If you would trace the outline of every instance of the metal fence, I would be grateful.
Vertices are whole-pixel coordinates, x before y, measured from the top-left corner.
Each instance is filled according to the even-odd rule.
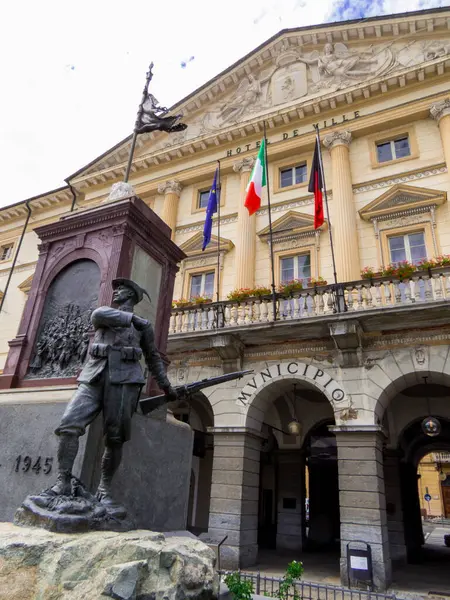
[[[395,594],[387,594],[365,590],[344,588],[344,587],[298,580],[294,585],[290,587],[285,600],[398,600]],[[278,592],[280,584],[283,580],[279,577],[264,576],[259,573],[240,572],[241,579],[245,581],[251,581],[253,585],[253,594],[269,597],[278,598]],[[219,572],[221,579],[230,572],[221,570]]]

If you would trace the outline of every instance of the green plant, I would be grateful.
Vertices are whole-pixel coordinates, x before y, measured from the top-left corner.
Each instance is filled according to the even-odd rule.
[[[180,298],[179,300],[173,300],[172,303],[172,308],[182,308],[188,306],[189,306],[193,303],[189,300],[184,298]]]
[[[304,571],[303,563],[295,560],[289,563],[284,576],[280,584],[278,591],[278,598],[281,600],[288,600],[290,588],[295,585],[295,581],[301,579]],[[300,596],[296,592],[294,588],[293,600],[300,600]]]
[[[293,292],[298,291],[303,289],[303,281],[299,279],[294,279],[289,281],[282,283],[278,286],[278,291],[285,296],[290,296]]]
[[[272,293],[272,289],[266,286],[257,286],[251,290],[253,296],[258,297],[269,295]]]
[[[322,286],[327,285],[328,282],[322,277],[320,276],[316,278],[312,277],[308,280],[309,285],[314,286]]]
[[[422,261],[416,264],[416,268],[419,270],[424,270],[436,267],[437,265],[436,259],[423,259]]]
[[[196,296],[191,297],[190,302],[192,304],[197,305],[201,304],[208,303],[212,302],[212,299],[208,297],[200,295]]]
[[[450,255],[440,255],[434,259],[435,261],[435,265],[433,266],[441,266],[439,267],[445,266],[449,266],[450,264]]]
[[[241,574],[238,572],[234,572],[226,575],[224,581],[233,597],[234,600],[252,600],[253,586],[252,581],[247,581],[241,578]]]
[[[416,270],[416,266],[411,264],[407,261],[402,261],[397,263],[388,265],[387,267],[382,270],[382,275],[385,276],[397,277],[401,279],[410,277]]]
[[[227,295],[227,299],[229,300],[236,301],[240,301],[252,296],[253,294],[253,289],[249,288],[243,288],[239,289],[236,289],[232,291]]]
[[[372,278],[380,275],[380,271],[378,269],[377,271],[372,267],[365,267],[361,272],[361,278],[364,279],[372,279]]]

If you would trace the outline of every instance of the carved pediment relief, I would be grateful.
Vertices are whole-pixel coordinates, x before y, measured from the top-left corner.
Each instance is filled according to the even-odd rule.
[[[446,192],[426,188],[422,188],[401,184],[396,184],[383,194],[359,211],[361,218],[367,221],[375,219],[385,219],[396,213],[409,211],[413,211],[443,204],[447,198]]]
[[[220,242],[220,253],[226,253],[234,247],[234,245],[230,240],[221,237],[219,243],[219,238],[215,235],[211,235],[211,240],[206,249],[202,252],[203,238],[203,232],[198,232],[179,247],[184,251],[188,258],[194,258],[209,256],[212,254],[217,255],[219,244]]]
[[[310,215],[294,211],[290,211],[278,219],[272,224],[272,233],[274,241],[277,240],[282,240],[288,237],[311,236],[315,235],[316,231],[326,228],[326,221],[319,230],[314,230],[314,217]],[[264,241],[268,242],[270,232],[269,225],[256,234]]]

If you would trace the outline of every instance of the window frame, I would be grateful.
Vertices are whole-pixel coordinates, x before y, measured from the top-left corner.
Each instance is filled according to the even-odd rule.
[[[308,186],[309,180],[311,156],[306,154],[297,155],[294,160],[292,153],[288,158],[278,161],[268,166],[272,169],[271,174],[271,182],[273,186],[273,192],[274,194],[303,188]],[[306,166],[306,177],[305,181],[298,184],[293,184],[289,186],[281,187],[281,172],[290,168],[292,169],[299,166]]]
[[[211,260],[211,263],[201,267],[189,267],[188,263],[184,268],[182,266],[182,278],[183,276],[181,291],[182,292],[181,297],[190,300],[191,280],[191,277],[205,273],[214,272],[214,287],[212,300],[215,301],[217,290],[217,282],[218,272],[217,261],[215,261],[215,265]],[[219,295],[221,293],[223,282],[221,276],[219,284]]]
[[[307,165],[306,161],[302,161],[301,163],[297,163],[293,165],[289,166],[283,166],[278,169],[278,185],[280,190],[284,190],[293,188],[301,185],[307,182],[308,176],[308,172]],[[305,180],[295,184],[296,170],[299,167],[305,167],[306,171],[306,175]],[[294,182],[287,186],[283,186],[281,182],[281,174],[286,171],[291,171],[291,180]]]
[[[12,260],[14,253],[14,249],[15,243],[13,242],[5,242],[0,244],[0,263],[4,263],[9,261]],[[4,249],[10,249],[10,253],[8,257],[2,258],[2,254]]]
[[[439,255],[441,252],[437,239],[433,237],[431,221],[424,221],[416,225],[409,226],[407,225],[400,227],[383,229],[379,231],[381,246],[380,266],[386,266],[392,263],[390,251],[389,238],[399,236],[412,234],[413,233],[424,232],[425,245],[427,257],[431,257]]]
[[[213,282],[213,288],[211,296],[211,299],[213,299],[215,290],[216,278],[216,273],[214,267],[209,269],[198,273],[197,272],[189,274],[188,290],[189,292],[188,299],[194,297],[191,292],[192,288],[192,282],[194,277],[201,277],[201,282],[199,296],[204,296],[205,294],[204,290],[206,281],[206,276],[212,273],[214,277]]]
[[[414,124],[397,128],[392,130],[379,133],[368,137],[371,167],[374,169],[383,167],[414,159],[419,158],[419,151],[416,133]],[[393,158],[387,161],[379,162],[377,149],[378,145],[390,142],[392,145],[395,141],[407,137],[409,143],[410,155],[398,158]]]
[[[414,264],[412,259],[411,252],[411,248],[410,243],[409,236],[414,235],[421,233],[423,234],[423,244],[425,248],[426,256],[422,260],[428,259],[429,255],[427,250],[425,229],[415,231],[398,234],[394,234],[388,235],[388,241],[390,257],[390,262],[391,264],[403,261],[393,261],[392,256],[392,250],[390,242],[393,238],[404,238],[405,260],[410,263]]]
[[[282,266],[283,260],[294,259],[294,277],[292,279],[296,280],[297,279],[303,279],[298,276],[298,262],[295,259],[300,256],[309,256],[310,262],[309,266],[310,272],[309,278],[306,278],[306,283],[309,283],[308,279],[312,279],[310,278],[313,277],[311,266],[311,252],[299,252],[293,255],[285,256],[279,256],[280,270],[280,283],[283,283],[282,278],[282,273],[283,271]],[[295,271],[297,271],[297,275],[296,276]]]
[[[204,179],[197,183],[192,186],[192,193],[191,214],[200,213],[206,213],[206,206],[202,208],[199,207],[199,200],[201,192],[205,192],[210,190],[213,182],[214,176],[214,172],[212,172],[210,178],[206,180]],[[225,176],[221,176],[220,185],[220,206],[221,208],[225,206],[226,192],[226,183],[227,179]]]
[[[289,258],[301,255],[309,254],[310,258],[310,277],[317,278],[319,275],[317,267],[318,265],[316,253],[318,249],[313,245],[309,245],[305,246],[301,246],[290,250],[281,250],[277,251],[276,248],[274,253],[275,273],[275,282],[278,287],[281,282],[281,263],[282,259]]]
[[[392,162],[400,160],[405,158],[409,158],[411,154],[411,147],[409,135],[406,134],[405,136],[399,135],[401,136],[396,136],[392,139],[380,142],[376,142],[377,154],[377,162],[380,164],[384,164],[388,162]],[[409,154],[401,157],[396,156],[396,151],[395,142],[405,139],[408,141]],[[378,154],[378,147],[389,144],[391,152],[391,156],[394,157],[384,161],[380,161]]]

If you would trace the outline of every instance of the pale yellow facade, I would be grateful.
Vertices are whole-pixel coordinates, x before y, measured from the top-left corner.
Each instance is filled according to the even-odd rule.
[[[450,475],[450,457],[449,453],[431,453],[422,458],[418,466],[418,484],[420,504],[423,517],[441,517],[446,518],[450,517],[449,508],[445,503],[444,493],[442,488],[447,476]],[[426,500],[429,494],[431,500]]]
[[[270,285],[271,277],[268,242],[257,235],[268,226],[267,196],[264,192],[261,210],[251,218],[243,207],[243,200],[265,117],[267,124],[269,175],[273,226],[288,213],[313,216],[313,199],[306,182],[280,188],[280,169],[306,163],[308,179],[314,141],[313,123],[321,127],[324,169],[328,194],[339,282],[359,280],[361,270],[368,265],[376,269],[389,263],[387,237],[393,233],[425,232],[427,257],[450,253],[449,207],[446,201],[433,207],[432,192],[446,199],[450,184],[446,163],[450,153],[450,110],[447,102],[433,119],[430,110],[448,98],[449,82],[446,44],[450,43],[445,12],[430,14],[431,26],[422,27],[418,15],[383,21],[383,27],[350,25],[316,28],[313,32],[293,30],[273,39],[181,103],[188,127],[186,134],[147,134],[140,137],[131,179],[136,191],[173,229],[173,240],[183,248],[203,227],[205,209],[198,208],[198,193],[210,186],[218,159],[221,165],[222,196],[220,236],[229,243],[220,260],[220,299],[236,288]],[[272,107],[249,106],[243,116],[207,128],[219,106],[230,106],[250,73],[263,80],[268,68],[293,69],[295,56],[321,52],[326,41],[342,40],[353,54],[395,45],[395,53],[403,58],[387,77],[364,78],[350,86],[333,86]],[[32,232],[37,226],[57,219],[71,209],[72,193],[68,187],[30,201],[32,214],[0,318],[0,368],[4,363],[8,350],[7,341],[15,335],[27,295],[19,286],[32,274],[37,258],[37,236]],[[77,197],[75,211],[106,200],[113,181],[120,180],[127,154],[128,141],[69,179]],[[430,210],[405,216],[396,214],[397,228],[361,218],[359,212],[397,184],[431,191]],[[280,261],[283,256],[310,253],[312,277],[333,281],[329,234],[326,225],[316,235],[311,225],[305,236],[274,245],[276,283],[280,281]],[[199,239],[177,279],[174,299],[189,296],[191,275],[217,270],[213,253],[202,254]],[[18,243],[26,214],[23,203],[0,210],[0,246]],[[376,159],[376,143],[408,135],[410,156],[381,163]],[[0,291],[4,289],[14,253],[0,263]],[[395,40],[395,31],[402,31],[401,42]],[[268,94],[278,92],[273,82]],[[214,299],[218,275],[215,271]]]
[[[263,190],[262,207],[250,218],[243,205],[245,192],[266,122],[269,186],[272,210],[274,273],[276,286],[285,278],[283,259],[308,256],[309,277],[334,283],[329,228],[331,223],[338,280],[345,292],[347,314],[337,314],[332,289],[306,288],[291,299],[277,298],[278,316],[274,323],[271,301],[255,300],[173,311],[168,346],[171,381],[180,384],[242,368],[254,369],[254,378],[206,392],[203,398],[209,417],[202,420],[193,408],[192,424],[215,439],[206,459],[197,460],[195,478],[208,481],[211,496],[193,493],[209,515],[192,506],[190,524],[215,532],[229,534],[229,547],[240,566],[255,562],[264,494],[258,489],[261,441],[274,426],[278,449],[284,453],[280,469],[287,495],[269,510],[278,517],[277,547],[301,549],[305,541],[301,476],[290,477],[304,468],[304,448],[312,447],[307,434],[319,426],[321,437],[336,436],[339,462],[339,490],[335,472],[335,494],[340,494],[341,566],[345,581],[346,542],[366,536],[372,544],[381,588],[390,582],[391,561],[403,559],[422,542],[409,523],[418,523],[404,500],[416,487],[418,454],[412,452],[399,461],[405,430],[420,436],[419,422],[431,412],[447,423],[450,417],[445,386],[450,385],[450,361],[447,310],[450,293],[450,268],[426,270],[406,280],[361,280],[362,269],[370,266],[375,272],[397,260],[392,238],[403,239],[403,251],[411,253],[413,234],[421,234],[423,259],[450,254],[449,192],[450,130],[450,8],[390,17],[288,30],[271,39],[173,107],[188,125],[186,132],[145,134],[139,137],[130,180],[136,192],[172,229],[172,238],[186,253],[175,282],[174,300],[189,299],[191,295],[209,295],[215,300],[218,280],[220,301],[237,288],[269,287],[272,280],[268,225],[267,191]],[[37,226],[54,221],[71,210],[81,211],[107,201],[112,185],[123,180],[130,142],[129,138],[65,180],[71,185],[27,201],[32,212],[0,315],[0,371],[6,362],[9,340],[15,337],[38,256]],[[26,202],[0,209],[0,292],[4,292],[27,215]],[[319,124],[330,213],[321,229],[314,230],[314,195],[307,190],[315,140],[314,123]],[[219,160],[221,177],[220,239],[215,215],[210,246],[201,252],[206,196]],[[322,537],[326,528],[314,512],[324,495],[308,462],[308,496],[312,497],[309,533]],[[287,425],[294,416],[302,424],[300,436],[285,435]],[[269,466],[261,471],[268,482],[275,478]],[[430,469],[422,464],[424,485]],[[216,331],[218,320],[221,313],[223,330]],[[339,522],[336,515],[328,515],[331,524]],[[423,389],[424,377],[432,387]],[[329,526],[329,536],[339,537]]]

